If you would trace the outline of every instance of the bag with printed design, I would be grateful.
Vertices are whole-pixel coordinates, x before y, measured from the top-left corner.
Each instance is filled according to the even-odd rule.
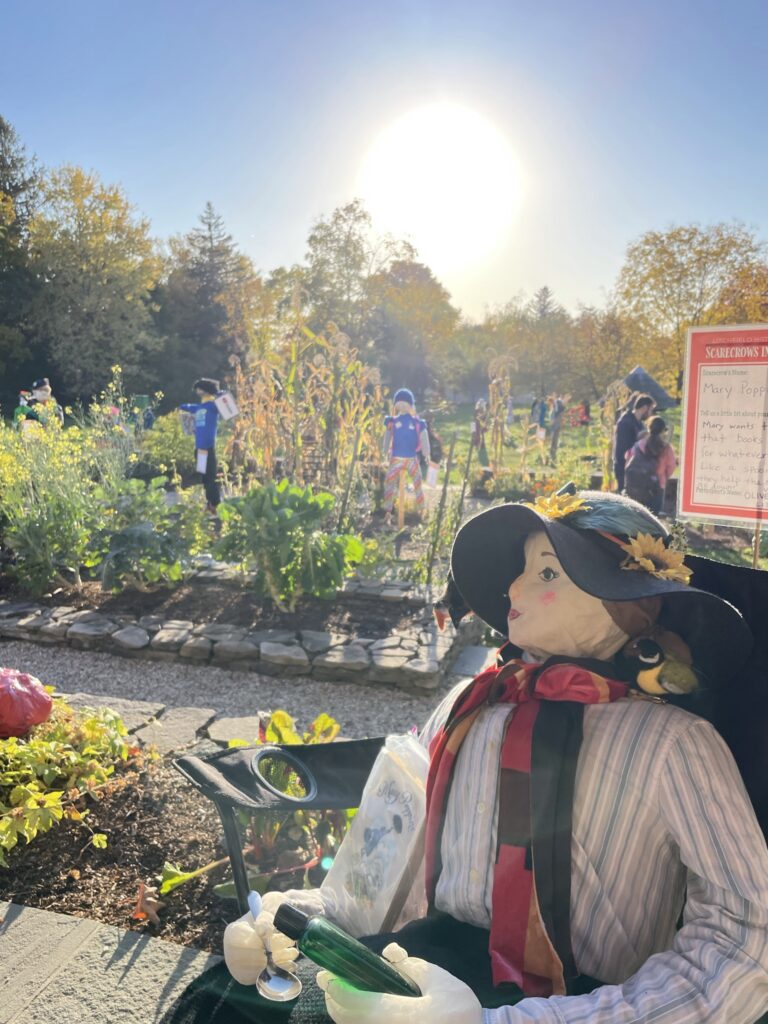
[[[426,913],[426,892],[424,878],[424,832],[426,816],[426,781],[429,762],[427,753],[412,734],[389,736],[372,769],[361,798],[361,803],[321,889],[330,916],[354,936],[361,936],[391,931]]]

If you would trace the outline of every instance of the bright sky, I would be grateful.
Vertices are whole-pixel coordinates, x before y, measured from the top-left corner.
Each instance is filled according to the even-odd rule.
[[[627,243],[644,231],[683,222],[739,219],[768,238],[767,146],[768,100],[768,4],[763,0],[552,0],[389,0],[386,4],[341,0],[6,0],[1,5],[0,113],[14,125],[28,148],[46,164],[78,163],[121,185],[160,237],[190,229],[208,199],[218,209],[236,240],[262,270],[302,260],[311,222],[364,191],[382,226],[408,230],[424,258],[469,316],[547,283],[562,304],[602,303],[615,280]]]

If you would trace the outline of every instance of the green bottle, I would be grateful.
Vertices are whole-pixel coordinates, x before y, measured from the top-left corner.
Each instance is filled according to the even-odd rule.
[[[415,997],[421,996],[421,991],[417,985],[392,965],[324,917],[308,915],[287,903],[282,903],[274,915],[274,927],[290,938],[296,940],[299,950],[317,964],[342,978],[356,988],[368,991]]]

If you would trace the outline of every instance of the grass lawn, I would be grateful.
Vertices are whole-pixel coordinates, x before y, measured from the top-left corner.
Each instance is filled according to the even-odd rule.
[[[542,447],[530,442],[525,461],[526,472],[533,475],[537,480],[550,479],[558,486],[572,480],[580,487],[587,487],[592,473],[600,470],[602,462],[602,450],[605,440],[599,420],[586,427],[570,426],[566,420],[561,432],[556,467],[548,463],[549,435]],[[474,405],[467,402],[435,416],[434,425],[443,442],[445,462],[452,438],[456,437],[451,484],[460,484],[469,448]],[[529,407],[515,407],[515,424],[505,427],[505,442],[501,449],[500,467],[494,467],[498,473],[499,468],[511,474],[520,474],[528,419],[530,411]],[[490,430],[486,436],[486,446],[493,465],[494,459]],[[473,452],[472,470],[477,470],[477,452]]]

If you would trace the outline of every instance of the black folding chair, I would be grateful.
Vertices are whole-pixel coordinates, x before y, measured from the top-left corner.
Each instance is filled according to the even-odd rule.
[[[249,886],[238,813],[243,811],[258,815],[291,810],[344,810],[358,807],[364,786],[385,738],[379,738],[310,745],[264,745],[228,750],[205,757],[189,756],[179,758],[172,763],[202,794],[213,801],[222,821],[226,846],[232,870],[239,910],[242,915],[248,911],[247,897]],[[281,792],[265,776],[259,766],[267,762],[283,762],[300,777],[305,794],[297,797]]]

